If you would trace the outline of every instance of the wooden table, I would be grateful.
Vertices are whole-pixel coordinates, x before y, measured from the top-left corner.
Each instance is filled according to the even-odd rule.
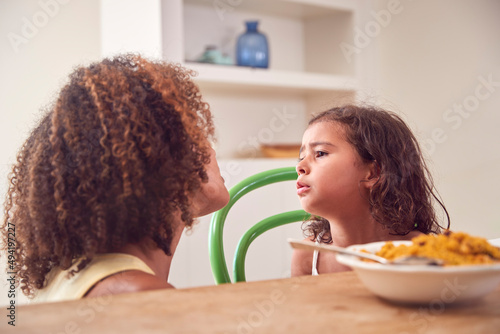
[[[64,333],[274,333],[435,333],[500,333],[500,286],[491,294],[471,305],[438,307],[439,305],[408,306],[393,304],[376,297],[365,288],[353,272],[275,280],[176,290],[160,290],[59,303],[19,306],[17,310],[16,327],[8,326],[5,318],[1,321],[0,332],[59,334]]]

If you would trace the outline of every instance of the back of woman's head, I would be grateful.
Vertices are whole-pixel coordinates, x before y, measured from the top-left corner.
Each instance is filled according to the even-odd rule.
[[[374,162],[379,172],[379,178],[372,188],[368,199],[371,209],[371,213],[375,220],[389,228],[393,234],[405,235],[414,229],[424,233],[439,232],[440,228],[433,206],[433,202],[437,201],[448,215],[445,208],[434,193],[433,182],[416,139],[411,130],[399,116],[393,113],[373,107],[363,107],[352,105],[347,105],[342,107],[334,108],[319,114],[312,119],[309,124],[328,121],[340,124],[345,131],[346,140],[354,147],[361,158],[366,163]]]
[[[189,194],[200,188],[202,183],[207,181],[205,166],[210,160],[209,148],[214,129],[208,105],[202,101],[198,89],[190,79],[191,73],[177,65],[148,61],[138,56],[128,55],[106,60],[76,69],[71,75],[69,83],[62,89],[56,102],[32,133],[19,153],[17,162],[11,174],[3,227],[5,242],[8,223],[16,225],[17,267],[23,288],[28,294],[35,288],[43,287],[46,274],[54,267],[66,269],[78,258],[90,260],[97,253],[113,252],[126,244],[150,237],[165,253],[170,254],[174,218],[180,216],[186,226],[190,226],[194,219]],[[83,261],[81,267],[85,266],[88,261]]]

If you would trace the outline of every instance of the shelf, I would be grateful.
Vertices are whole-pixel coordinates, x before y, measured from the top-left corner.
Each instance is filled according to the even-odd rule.
[[[355,2],[351,0],[250,0],[252,1],[244,0],[222,1],[219,2],[211,0],[184,0],[184,4],[188,4],[210,6],[213,10],[217,11],[220,18],[224,20],[224,15],[236,10],[256,12],[263,14],[303,19],[308,18],[321,16],[333,12],[353,12],[356,6]]]
[[[185,66],[196,71],[199,74],[195,77],[195,81],[202,87],[210,87],[214,89],[256,91],[263,90],[284,91],[298,93],[318,92],[341,91],[354,91],[356,88],[356,79],[350,76],[336,75],[291,71],[264,69],[259,69],[242,67],[192,63],[186,63]]]
[[[237,37],[246,31],[244,21],[253,20],[259,21],[258,30],[267,36],[270,51],[269,62],[269,72],[262,75],[263,79],[271,82],[266,86],[277,87],[280,82],[285,82],[283,88],[290,87],[289,80],[305,80],[305,87],[298,85],[299,91],[308,88],[324,90],[333,86],[335,90],[346,81],[342,76],[352,77],[356,75],[355,64],[346,58],[339,46],[343,42],[352,40],[353,30],[354,10],[347,7],[350,2],[331,0],[271,0],[233,1],[236,5],[231,7],[229,2],[222,2],[229,6],[221,9],[214,8],[214,1],[202,0],[185,0],[182,12],[183,40],[178,46],[181,50],[180,61],[188,64],[199,58],[203,53],[207,46],[214,46],[220,51],[235,61]],[[175,43],[176,37],[173,29],[163,29],[165,45]],[[244,70],[240,69],[234,73],[245,76],[253,84],[260,79],[261,73],[249,78]],[[305,76],[293,74],[274,75],[278,71],[285,73],[304,73]],[[203,68],[199,76],[204,76],[203,72],[213,73],[212,69]],[[317,84],[312,83],[308,78],[318,80]],[[314,73],[319,76],[310,77]]]

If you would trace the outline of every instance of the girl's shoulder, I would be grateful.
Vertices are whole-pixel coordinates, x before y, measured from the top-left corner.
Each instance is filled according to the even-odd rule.
[[[295,276],[310,275],[312,274],[312,270],[313,256],[314,252],[309,250],[294,249],[292,254],[291,269],[291,277]],[[309,237],[303,240],[306,241],[314,241],[312,237]]]
[[[394,236],[390,239],[388,240],[410,240],[414,238],[425,234],[419,231],[415,230],[414,230],[405,235],[392,235]]]

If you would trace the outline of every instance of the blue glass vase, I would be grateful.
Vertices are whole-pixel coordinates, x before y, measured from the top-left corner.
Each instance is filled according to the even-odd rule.
[[[237,66],[245,66],[261,68],[268,68],[269,62],[269,52],[267,36],[257,31],[258,21],[245,21],[247,31],[238,37],[236,50]]]

